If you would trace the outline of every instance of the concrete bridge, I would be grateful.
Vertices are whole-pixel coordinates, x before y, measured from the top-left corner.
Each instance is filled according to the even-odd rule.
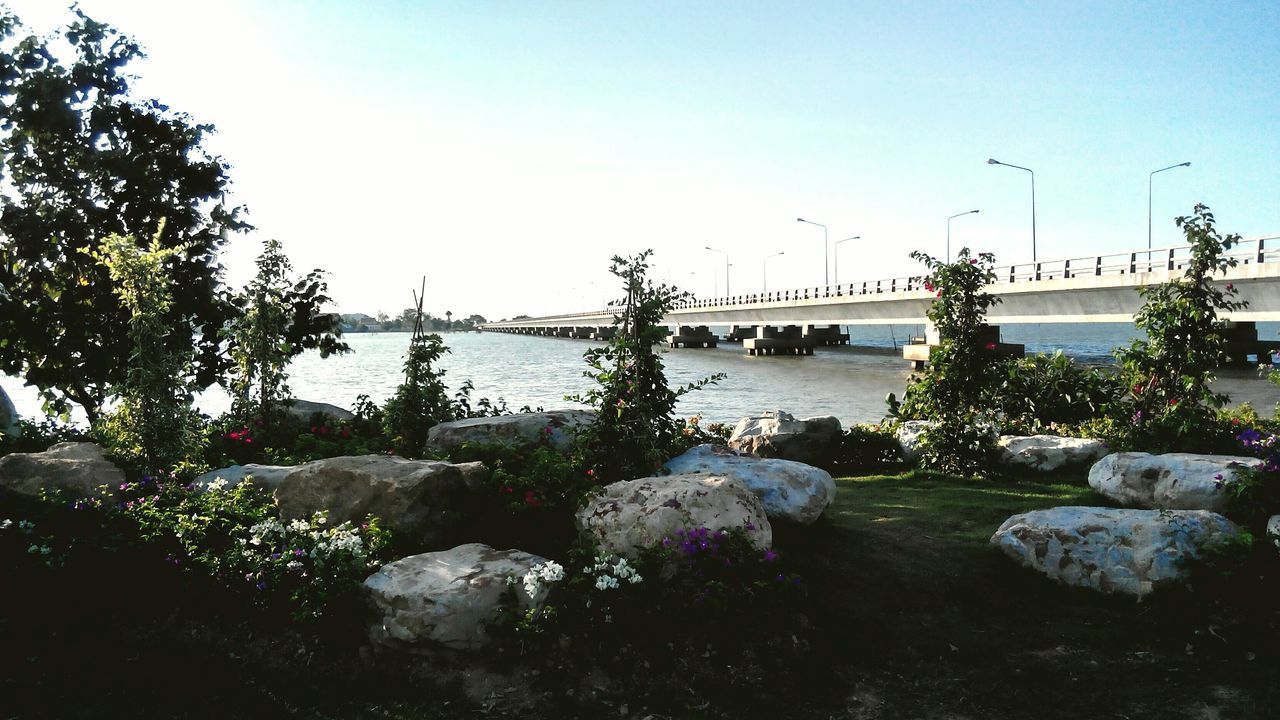
[[[1002,300],[987,312],[991,324],[1130,322],[1143,304],[1137,289],[1181,277],[1190,258],[1190,246],[1185,246],[999,267],[996,281],[985,289]],[[738,326],[739,331],[753,325],[757,329],[796,326],[805,330],[800,335],[829,335],[843,325],[926,324],[926,311],[936,295],[923,287],[923,275],[846,284],[684,301],[667,314],[663,322],[675,328],[704,325]],[[1280,235],[1242,240],[1227,253],[1239,263],[1214,280],[1221,285],[1231,283],[1248,306],[1225,317],[1239,323],[1280,320]],[[479,326],[486,331],[570,337],[605,336],[613,320],[612,310],[606,310],[495,322]]]

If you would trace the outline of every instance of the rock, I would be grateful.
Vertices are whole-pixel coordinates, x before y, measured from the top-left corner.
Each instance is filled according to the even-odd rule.
[[[18,425],[19,416],[14,405],[4,390],[0,387],[0,434],[10,435],[15,437],[20,434],[20,429]]]
[[[1230,521],[1218,514],[1199,510],[1166,511],[1085,507],[1060,507],[1011,516],[989,540],[1011,558],[1064,584],[1111,593],[1123,593],[1141,597],[1161,587],[1183,580],[1186,572],[1179,561],[1194,557],[1204,545],[1226,539],[1239,531]]]
[[[1147,508],[1202,510],[1221,512],[1227,508],[1229,497],[1224,488],[1237,480],[1236,473],[1244,468],[1260,466],[1263,460],[1249,457],[1176,453],[1156,455],[1140,452],[1122,452],[1108,455],[1093,465],[1089,472],[1089,484],[1093,489],[1120,503]]]
[[[224,481],[223,489],[231,489],[247,478],[255,485],[267,491],[274,491],[280,484],[285,476],[293,470],[295,466],[280,466],[252,464],[242,465],[236,465],[211,471],[196,478],[192,484],[194,489],[201,491],[207,491],[210,484],[218,480]]]
[[[618,482],[604,487],[576,514],[577,528],[591,534],[606,551],[634,558],[640,549],[652,546],[681,529],[706,528],[710,530],[744,528],[758,548],[770,548],[772,541],[772,530],[759,498],[739,481],[731,477],[699,474],[681,474]]]
[[[39,496],[42,490],[61,490],[72,498],[80,499],[103,495],[102,487],[107,487],[106,495],[114,496],[125,479],[123,471],[106,459],[101,448],[96,444],[84,442],[63,442],[55,445],[42,453],[13,453],[0,458],[0,488],[22,495]]]
[[[1271,540],[1277,549],[1280,549],[1280,515],[1274,515],[1269,518],[1266,527],[1266,534]]]
[[[921,454],[920,439],[923,433],[935,424],[931,421],[917,420],[908,420],[900,423],[897,428],[895,434],[899,444],[901,454],[904,460],[913,464],[919,460]]]
[[[384,526],[404,538],[437,545],[447,538],[455,523],[466,494],[463,472],[448,462],[412,460],[382,454],[322,459],[297,466],[283,476],[273,494],[282,519],[307,518],[320,511],[327,511],[329,523],[360,522],[370,513],[380,519]]]
[[[790,460],[761,458],[741,455],[724,446],[705,444],[696,447],[666,463],[665,468],[676,474],[702,473],[732,477],[743,484],[760,499],[766,514],[772,520],[782,519],[808,525],[817,520],[834,498],[836,486],[830,474],[822,469]]]
[[[508,578],[520,578],[536,565],[546,562],[544,558],[517,550],[495,550],[487,545],[471,543],[445,551],[415,555],[388,564],[365,580],[364,587],[378,617],[370,629],[370,637],[374,644],[396,648],[437,645],[458,650],[476,650],[489,645],[491,640],[486,631],[508,586]],[[515,595],[522,611],[540,606],[545,597],[545,589],[531,599],[518,583]]]
[[[1002,461],[1008,465],[1024,466],[1042,472],[1054,471],[1066,466],[1087,464],[1095,462],[1106,454],[1106,445],[1102,440],[1048,435],[1020,436],[1004,435],[999,438],[998,444],[1001,449]]]
[[[516,445],[528,445],[538,443],[545,437],[553,447],[565,448],[572,442],[571,427],[593,423],[595,416],[594,412],[581,410],[562,410],[536,413],[524,413],[491,417],[472,418],[438,424],[429,430],[427,445],[447,451],[466,443],[498,443]]]
[[[350,411],[332,404],[295,399],[288,401],[287,407],[290,414],[304,421],[309,420],[313,415],[318,414],[326,415],[338,421],[349,421],[355,419],[355,415]]]
[[[791,460],[812,465],[829,463],[837,452],[843,431],[839,420],[834,417],[819,417],[797,420],[790,414],[780,410],[763,412],[759,415],[745,417],[739,420],[728,442],[729,447],[741,452],[767,457]]]
[[[491,476],[490,472],[483,462],[474,461],[465,463],[458,463],[454,465],[462,473],[464,484],[468,492],[475,496],[486,492],[488,482]]]

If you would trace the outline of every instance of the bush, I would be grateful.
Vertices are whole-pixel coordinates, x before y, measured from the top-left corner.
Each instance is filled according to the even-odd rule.
[[[918,251],[910,255],[924,263],[931,273],[924,281],[925,288],[936,292],[937,298],[929,307],[927,315],[940,336],[940,343],[932,349],[925,373],[912,376],[900,405],[891,393],[888,397],[890,413],[901,418],[929,420],[933,423],[921,436],[921,466],[943,472],[967,475],[981,474],[992,466],[996,451],[995,439],[988,430],[997,425],[992,402],[999,376],[993,369],[999,366],[995,343],[985,343],[982,336],[986,309],[1000,301],[982,289],[995,280],[993,270],[994,256],[987,252],[971,258],[969,248],[961,248],[955,262],[946,263]]]
[[[1007,361],[998,386],[994,389],[993,404],[1003,416],[1002,426],[1003,432],[1030,435],[1044,432],[1056,425],[1082,423],[1100,415],[1124,394],[1125,382],[1113,368],[1094,368],[1080,365],[1056,350],[1052,355],[1039,355]]]
[[[583,395],[570,396],[565,399],[585,404],[597,411],[594,423],[578,430],[577,445],[580,464],[603,483],[646,477],[659,472],[662,464],[680,449],[689,427],[674,418],[675,405],[681,396],[724,378],[720,373],[682,387],[671,388],[667,382],[661,357],[654,349],[667,332],[659,322],[684,294],[665,284],[654,286],[647,278],[649,250],[630,258],[614,257],[609,271],[623,281],[626,297],[610,304],[620,309],[613,322],[618,331],[606,346],[589,350],[583,356],[591,368],[583,373],[597,385]]]
[[[424,452],[430,428],[439,423],[456,419],[455,405],[450,401],[443,379],[445,371],[434,366],[449,351],[438,334],[424,334],[413,337],[405,361],[405,380],[385,404],[383,410],[383,429],[396,453],[408,457],[419,457]]]
[[[876,425],[859,424],[851,426],[842,436],[833,461],[833,472],[842,473],[873,471],[887,471],[899,468],[903,462],[899,443],[890,425]]]
[[[82,442],[92,440],[87,432],[76,425],[63,423],[53,420],[46,420],[35,423],[21,418],[18,422],[19,434],[15,436],[0,434],[0,457],[12,453],[36,453],[41,452],[56,444],[63,442]]]

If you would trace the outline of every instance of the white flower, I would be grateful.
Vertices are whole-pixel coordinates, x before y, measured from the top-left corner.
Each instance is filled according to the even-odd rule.
[[[642,577],[637,573],[633,572],[628,581],[632,584],[637,584],[642,582]]]
[[[286,567],[291,570],[297,570],[303,566],[301,562],[294,560],[287,563]]]
[[[13,521],[10,519],[6,519],[0,522],[0,530],[7,529],[13,525]]]
[[[219,477],[208,483],[206,487],[207,491],[212,492],[220,491],[226,488],[229,482],[224,478]]]
[[[255,535],[250,539],[249,543],[253,545],[257,546],[261,544],[262,540],[261,538]]]
[[[17,527],[21,530],[29,532],[35,527],[35,523],[25,520],[20,520]]]
[[[612,576],[608,575],[603,575],[598,578],[596,582],[596,588],[600,590],[617,589],[619,586],[618,580]]]

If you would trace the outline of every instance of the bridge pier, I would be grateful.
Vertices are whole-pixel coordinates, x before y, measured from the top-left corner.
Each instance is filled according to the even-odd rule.
[[[728,342],[742,342],[747,339],[756,337],[757,333],[757,325],[730,325],[729,332],[724,336],[724,340]]]
[[[612,340],[615,336],[617,331],[616,327],[612,326],[596,326],[590,336],[590,339],[605,342]]]
[[[790,325],[779,328],[771,326],[758,326],[756,337],[743,339],[743,345],[750,356],[765,355],[812,355],[815,343],[812,338],[803,336],[800,326]]]
[[[1259,340],[1255,322],[1239,322],[1227,321],[1221,332],[1224,342],[1224,349],[1228,357],[1226,365],[1244,367],[1262,364],[1272,364],[1272,355],[1280,351],[1280,342]]]
[[[941,336],[932,322],[926,324],[926,334],[923,338],[913,337],[909,343],[903,346],[903,358],[912,362],[913,370],[923,370],[934,348],[941,343]],[[980,327],[978,343],[999,356],[1014,357],[1025,357],[1025,345],[1000,342],[1000,326],[984,324]]]
[[[850,336],[846,333],[840,333],[841,325],[828,325],[824,326],[810,325],[804,325],[802,335],[813,339],[815,344],[819,346],[833,346],[849,344]]]
[[[666,339],[669,348],[677,348],[682,346],[686,348],[717,348],[717,338],[706,325],[694,326],[687,326],[679,325],[672,334],[668,335]]]

